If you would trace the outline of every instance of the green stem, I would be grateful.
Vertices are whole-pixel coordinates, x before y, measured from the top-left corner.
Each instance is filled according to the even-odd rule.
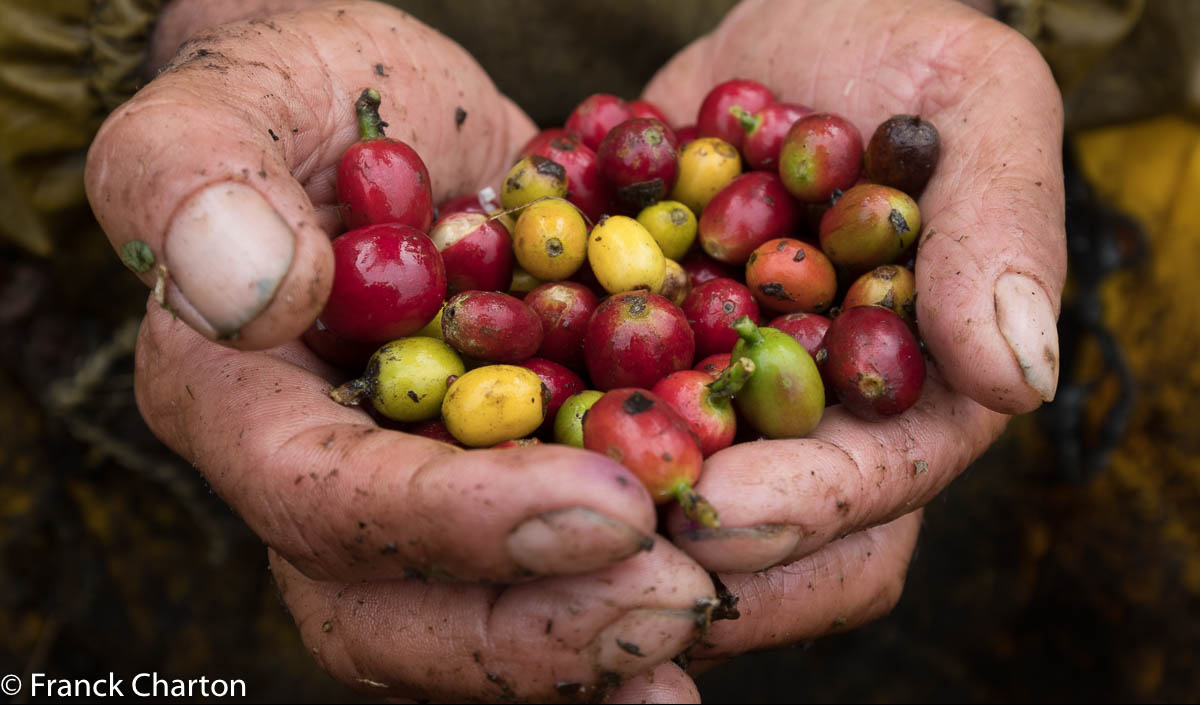
[[[708,384],[710,402],[717,404],[727,403],[748,381],[755,368],[754,364],[749,358],[740,357],[737,361],[733,362],[717,379]]]
[[[358,405],[363,397],[368,393],[369,385],[367,378],[359,378],[345,383],[331,390],[330,397],[337,403],[348,406]]]
[[[671,493],[679,503],[686,517],[691,520],[707,528],[714,529],[719,528],[720,524],[716,509],[696,491],[688,481],[680,480],[672,489]]]
[[[379,109],[381,102],[381,96],[375,88],[366,88],[355,103],[360,133],[362,141],[374,140],[385,136],[384,129],[386,125],[380,118]]]
[[[730,107],[729,111],[738,121],[743,130],[748,134],[753,133],[761,125],[762,119],[755,116],[736,104]]]
[[[754,323],[748,316],[742,316],[734,322],[731,326],[746,343],[753,346],[763,344],[763,336]]]

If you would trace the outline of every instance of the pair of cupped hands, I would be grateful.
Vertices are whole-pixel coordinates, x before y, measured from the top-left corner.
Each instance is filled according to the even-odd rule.
[[[296,340],[321,311],[333,277],[330,237],[342,231],[335,192],[336,163],[357,136],[353,100],[368,85],[379,88],[390,135],[411,143],[429,166],[436,201],[498,183],[535,127],[458,45],[388,5],[262,0],[258,18],[210,26],[247,13],[244,3],[175,1],[159,27],[159,44],[189,38],[157,77],[107,120],[89,153],[86,189],[97,217],[117,250],[134,240],[148,244],[156,263],[140,275],[154,287],[138,343],[136,395],[142,413],[159,438],[198,467],[212,487],[270,547],[271,569],[308,648],[334,678],[369,694],[443,700],[594,698],[681,701],[697,698],[692,675],[734,655],[855,628],[890,611],[899,597],[921,523],[921,509],[1000,434],[1010,414],[1027,412],[1053,397],[1057,379],[1057,316],[1065,269],[1061,99],[1048,69],[1032,45],[1003,25],[951,0],[745,2],[661,69],[643,93],[676,124],[690,124],[707,89],[734,76],[758,79],[788,101],[845,115],[866,135],[893,113],[920,114],[940,129],[943,156],[920,202],[925,223],[916,261],[919,328],[934,364],[921,401],[902,416],[870,424],[832,407],[811,437],[736,445],[709,458],[697,488],[720,510],[721,529],[696,531],[673,509],[662,537],[651,497],[621,465],[599,454],[556,445],[498,451],[468,451],[377,427],[365,412],[332,403],[327,392],[339,376]],[[708,620],[721,582],[738,599],[736,620]],[[688,673],[670,660],[686,649]]]

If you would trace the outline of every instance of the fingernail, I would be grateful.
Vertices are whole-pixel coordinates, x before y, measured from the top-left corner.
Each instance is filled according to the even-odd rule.
[[[507,538],[507,547],[511,558],[522,567],[539,575],[581,573],[607,566],[653,547],[653,539],[624,523],[582,506],[543,513],[519,525]]]
[[[1006,272],[997,279],[995,287],[995,304],[998,327],[1010,347],[1028,385],[1035,390],[1044,401],[1051,401],[1055,396],[1058,378],[1059,350],[1057,325],[1050,300],[1041,285],[1028,276]]]
[[[255,189],[239,182],[223,182],[206,187],[189,198],[179,209],[168,228],[164,247],[168,276],[187,303],[176,307],[185,321],[196,314],[203,322],[190,321],[198,331],[214,331],[217,338],[230,338],[267,307],[290,267],[295,249],[295,235],[289,226]]]
[[[595,651],[595,662],[600,670],[624,676],[650,669],[682,652],[700,635],[702,620],[695,610],[647,609],[634,609],[603,630],[592,642],[592,647]]]
[[[746,572],[768,568],[786,561],[795,552],[802,533],[800,527],[784,524],[766,524],[748,527],[724,527],[717,529],[696,528],[682,533],[684,540],[697,544],[696,548],[704,554],[704,563],[707,567],[725,571]]]

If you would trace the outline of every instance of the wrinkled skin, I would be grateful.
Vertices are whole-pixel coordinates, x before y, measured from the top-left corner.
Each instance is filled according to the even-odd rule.
[[[832,407],[810,439],[736,445],[708,458],[698,489],[721,511],[722,530],[692,534],[675,515],[671,523],[677,547],[659,538],[646,553],[656,523],[651,499],[622,467],[603,456],[560,446],[465,452],[428,439],[380,430],[362,410],[339,407],[324,397],[334,374],[295,340],[321,310],[330,276],[329,236],[341,229],[332,194],[336,159],[355,138],[351,99],[367,84],[380,88],[393,135],[407,138],[428,160],[436,201],[500,181],[509,160],[535,129],[460,49],[388,7],[351,2],[205,32],[167,71],[112,116],[96,139],[88,163],[88,195],[115,248],[134,238],[147,242],[170,272],[165,296],[179,320],[151,300],[138,347],[137,402],[154,431],[195,466],[272,549],[271,568],[316,662],[348,686],[373,694],[440,699],[589,699],[611,673],[624,680],[612,700],[696,701],[695,685],[667,658],[689,645],[693,673],[744,651],[774,647],[860,626],[887,613],[898,599],[920,525],[920,509],[996,438],[1010,413],[1028,412],[1053,395],[1057,377],[1055,321],[1065,272],[1060,99],[1041,57],[1017,35],[967,8],[941,1],[747,2],[664,67],[644,93],[676,124],[688,124],[707,89],[724,79],[749,75],[777,89],[780,100],[839,111],[867,134],[894,112],[919,113],[938,126],[943,142],[942,159],[919,204],[927,222],[916,269],[921,334],[938,363],[917,406],[893,420],[867,425]],[[238,234],[238,257],[224,261],[168,227],[183,202],[200,187],[230,178],[247,183],[278,212],[296,238],[268,242],[256,229]],[[740,602],[740,619],[715,622],[702,642],[689,610],[715,593],[704,568],[715,569]],[[245,276],[279,275],[267,296],[245,297]],[[407,570],[489,584],[400,580]],[[234,3],[214,2],[184,18],[196,25]],[[641,658],[613,646],[617,639],[639,646]],[[173,47],[189,32],[165,26]],[[209,341],[234,330],[233,347]],[[388,96],[418,95],[402,109]],[[470,115],[456,130],[455,106]]]

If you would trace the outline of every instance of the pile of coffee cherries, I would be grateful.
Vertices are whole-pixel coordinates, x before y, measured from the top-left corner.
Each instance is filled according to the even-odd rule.
[[[434,206],[427,167],[411,146],[383,135],[378,92],[366,89],[356,103],[362,140],[345,152],[338,173],[338,193],[348,231],[334,240],[335,270],[331,298],[304,340],[332,363],[366,371],[330,392],[343,405],[366,402],[383,424],[472,449],[558,442],[605,453],[634,471],[658,503],[677,500],[692,520],[715,527],[718,513],[694,491],[704,458],[736,442],[803,437],[815,428],[828,404],[839,403],[862,419],[877,420],[901,413],[917,402],[926,368],[916,333],[913,247],[922,226],[917,199],[939,160],[939,133],[919,116],[897,115],[878,126],[868,143],[844,117],[778,101],[766,85],[740,78],[719,84],[702,101],[695,125],[673,129],[655,105],[596,93],[577,105],[562,128],[544,130],[526,145],[502,184]]]

